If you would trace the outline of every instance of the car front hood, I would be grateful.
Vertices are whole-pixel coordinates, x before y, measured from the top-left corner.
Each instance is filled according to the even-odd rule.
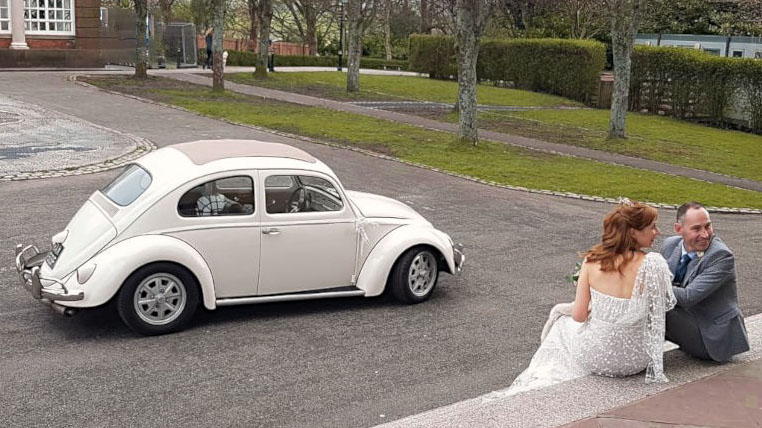
[[[96,204],[91,198],[85,202],[66,227],[67,234],[65,239],[62,243],[63,249],[52,270],[47,263],[43,263],[41,270],[43,275],[61,279],[68,275],[95,255],[111,241],[116,237],[116,229],[106,214]]]
[[[378,195],[368,193],[353,191],[346,191],[347,195],[355,205],[361,212],[364,217],[369,218],[385,218],[428,222],[423,216],[407,205],[394,199]]]

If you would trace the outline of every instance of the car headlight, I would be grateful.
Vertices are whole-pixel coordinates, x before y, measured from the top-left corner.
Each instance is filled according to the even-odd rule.
[[[89,263],[84,265],[77,270],[77,280],[79,284],[83,284],[90,279],[97,265],[93,263]]]

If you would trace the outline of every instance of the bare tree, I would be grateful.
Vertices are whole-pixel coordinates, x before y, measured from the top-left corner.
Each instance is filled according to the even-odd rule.
[[[158,0],[158,3],[161,14],[162,21],[165,25],[170,23],[172,18],[172,7],[175,1],[176,0]]]
[[[270,35],[273,12],[273,0],[257,0],[257,26],[259,31],[258,38],[258,55],[255,73],[256,78],[267,78],[267,67],[270,44]]]
[[[604,32],[607,26],[607,20],[600,0],[556,0],[554,9],[564,16],[569,28],[569,37],[581,39],[594,37]]]
[[[147,78],[147,68],[148,50],[145,39],[147,28],[147,11],[148,7],[147,0],[134,0],[134,7],[136,14],[137,38],[137,54],[134,77],[143,79]]]
[[[247,0],[247,7],[248,15],[250,20],[249,31],[249,39],[252,46],[258,41],[258,17],[257,19],[258,1],[256,0]]]
[[[283,3],[289,12],[291,20],[303,42],[308,45],[309,55],[314,56],[318,54],[318,35],[319,31],[318,24],[322,16],[326,14],[330,9],[331,5],[329,0],[284,0]]]
[[[362,38],[366,29],[369,27],[376,12],[376,8],[378,4],[378,0],[349,0],[347,8],[348,22],[348,51],[347,74],[347,92],[359,92],[359,73],[362,50]]]
[[[384,0],[384,17],[383,24],[384,38],[385,56],[386,60],[392,60],[391,37],[391,16],[392,4],[393,0]]]
[[[490,0],[455,0],[455,6],[454,10],[456,27],[456,41],[458,61],[458,92],[457,107],[459,114],[459,126],[458,135],[459,139],[477,145],[478,141],[477,120],[477,82],[476,67],[479,51],[479,45],[488,19],[495,6],[494,2]]]
[[[212,57],[213,91],[224,91],[223,49],[225,22],[225,18],[226,0],[213,0],[213,44],[212,49],[213,55]]]
[[[631,67],[631,54],[635,38],[640,22],[643,4],[644,0],[609,0],[611,14],[611,32],[614,68],[614,82],[609,129],[609,138],[626,138],[626,116],[628,107]]]

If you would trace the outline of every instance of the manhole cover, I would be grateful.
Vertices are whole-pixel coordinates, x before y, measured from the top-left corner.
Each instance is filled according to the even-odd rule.
[[[22,119],[21,115],[16,113],[4,111],[0,110],[0,124],[3,124],[17,122],[21,121]]]

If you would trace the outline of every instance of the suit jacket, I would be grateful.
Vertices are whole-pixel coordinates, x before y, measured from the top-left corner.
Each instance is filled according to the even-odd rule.
[[[679,306],[695,317],[708,355],[718,361],[724,361],[736,354],[749,350],[748,338],[743,318],[738,303],[735,261],[733,253],[719,238],[715,237],[702,257],[698,257],[690,261],[682,284],[674,285],[673,290]],[[679,235],[665,239],[661,252],[666,261],[673,275],[680,261],[683,240]]]

